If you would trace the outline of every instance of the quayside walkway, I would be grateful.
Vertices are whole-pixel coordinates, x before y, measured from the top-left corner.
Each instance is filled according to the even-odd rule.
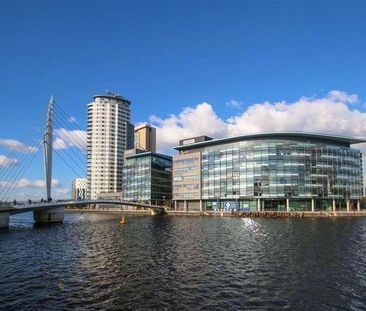
[[[327,217],[351,217],[366,216],[366,209],[361,211],[289,211],[291,212],[283,211],[257,211],[235,212],[204,212],[205,216],[241,217],[244,218],[304,218]]]
[[[332,217],[366,217],[366,210],[356,211],[293,211],[289,212],[283,211],[202,211],[204,212],[196,211],[178,211],[162,207],[166,210],[160,215],[175,216],[195,216],[218,217],[230,217],[253,218],[299,218]],[[110,206],[112,207],[90,208],[84,208],[72,207],[66,211],[69,212],[98,213],[119,213],[135,215],[150,215],[151,213],[145,209],[132,209],[118,208]]]

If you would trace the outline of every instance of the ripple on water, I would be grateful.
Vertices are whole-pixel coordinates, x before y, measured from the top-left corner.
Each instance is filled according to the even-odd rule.
[[[366,309],[364,294],[366,286],[366,218],[320,219],[261,219],[178,217],[129,217],[127,226],[120,226],[116,215],[85,214],[72,213],[66,215],[65,223],[57,226],[35,227],[30,214],[19,215],[12,219],[11,229],[0,234],[0,291],[3,310],[68,309],[93,310],[97,309],[216,310],[255,309],[278,309],[303,310],[316,309],[359,310]]]

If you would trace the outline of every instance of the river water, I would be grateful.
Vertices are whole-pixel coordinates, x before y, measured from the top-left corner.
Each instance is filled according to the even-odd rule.
[[[199,217],[127,217],[127,225],[119,225],[119,216],[110,214],[92,214],[68,213],[64,224],[41,227],[34,227],[31,213],[12,217],[10,230],[0,232],[0,310],[65,310],[69,309],[90,310],[266,310],[366,310],[366,218],[257,219]]]

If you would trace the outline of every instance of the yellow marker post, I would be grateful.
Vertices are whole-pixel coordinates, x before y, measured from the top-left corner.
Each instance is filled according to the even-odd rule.
[[[126,220],[125,216],[123,215],[120,221],[120,224],[126,224],[127,223]]]

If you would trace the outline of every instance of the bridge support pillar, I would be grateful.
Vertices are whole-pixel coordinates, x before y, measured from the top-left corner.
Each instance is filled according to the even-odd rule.
[[[10,214],[8,213],[0,213],[0,229],[5,229],[9,228],[9,218]]]
[[[63,222],[64,218],[65,211],[65,207],[55,207],[57,208],[52,208],[45,210],[37,210],[33,212],[33,216],[34,220],[37,224],[54,223],[58,223]]]

